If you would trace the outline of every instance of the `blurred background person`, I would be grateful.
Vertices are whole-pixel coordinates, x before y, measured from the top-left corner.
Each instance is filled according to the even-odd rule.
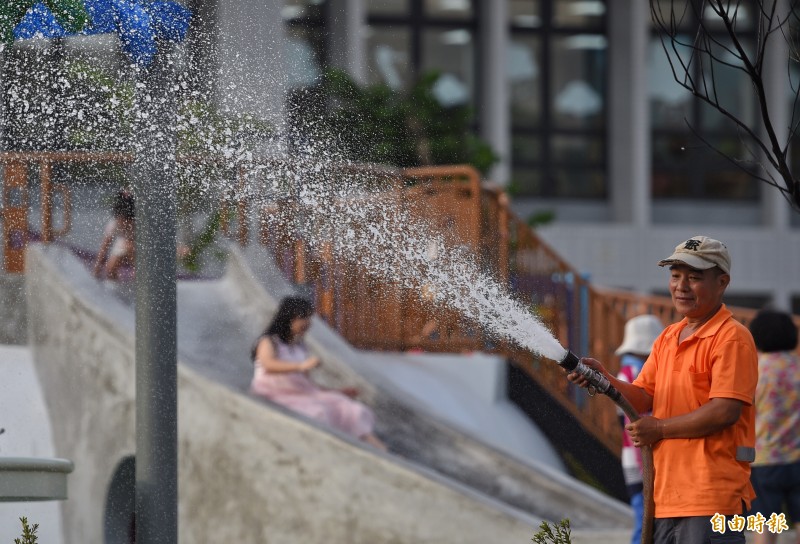
[[[751,480],[757,495],[749,514],[761,513],[768,520],[772,514],[785,514],[787,524],[793,523],[796,534],[794,542],[800,544],[800,356],[796,351],[798,343],[798,330],[789,314],[772,310],[761,310],[749,325],[759,354],[759,377],[755,396],[756,416],[756,457],[752,467]],[[765,529],[761,534],[754,533],[755,544],[772,544],[778,542],[778,534]]]
[[[122,266],[133,267],[135,258],[135,206],[133,194],[128,189],[121,189],[115,195],[112,206],[112,217],[105,226],[103,235],[93,267],[93,276],[100,278],[105,277],[113,280],[117,279]]]

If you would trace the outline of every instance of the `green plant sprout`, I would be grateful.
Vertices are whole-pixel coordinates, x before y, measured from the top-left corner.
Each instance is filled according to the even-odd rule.
[[[571,535],[569,518],[564,518],[559,523],[552,526],[546,521],[542,521],[540,527],[540,531],[533,536],[532,541],[537,544],[571,544]]]
[[[37,544],[38,540],[36,533],[38,529],[39,525],[35,524],[29,527],[28,521],[26,517],[21,517],[20,519],[22,526],[23,532],[21,538],[15,538],[14,541],[15,544]]]

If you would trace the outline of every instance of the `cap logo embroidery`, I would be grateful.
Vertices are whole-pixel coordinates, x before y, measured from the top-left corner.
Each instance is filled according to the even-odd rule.
[[[701,245],[701,240],[690,239],[688,240],[687,240],[684,246],[684,249],[688,250],[697,251],[700,245]]]

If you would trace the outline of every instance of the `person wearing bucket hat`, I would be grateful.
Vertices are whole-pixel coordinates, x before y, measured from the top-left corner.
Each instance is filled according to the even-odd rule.
[[[664,328],[663,324],[655,315],[643,314],[630,319],[625,323],[623,341],[614,353],[620,357],[620,369],[617,378],[628,383],[632,383],[638,375],[644,363],[651,351],[654,342]],[[621,456],[622,471],[629,497],[629,501],[633,511],[633,519],[634,525],[630,543],[635,544],[641,542],[641,537],[644,508],[642,458],[638,448],[634,444],[630,436],[624,428],[630,421],[618,407],[618,414],[623,430]]]
[[[677,245],[670,256],[658,262],[658,266],[669,267],[669,289],[674,309],[683,319],[665,328],[655,341],[650,355],[633,383],[627,383],[610,374],[599,361],[587,357],[580,361],[602,373],[639,413],[652,412],[625,426],[636,447],[652,446],[655,478],[653,496],[655,504],[654,544],[745,543],[745,532],[729,529],[728,521],[747,512],[755,495],[750,479],[750,464],[755,457],[755,410],[753,406],[758,375],[758,359],[753,337],[745,326],[735,320],[723,302],[723,295],[731,280],[731,259],[727,247],[720,241],[704,236],[694,236]],[[590,384],[574,371],[569,376],[570,381],[584,388]]]

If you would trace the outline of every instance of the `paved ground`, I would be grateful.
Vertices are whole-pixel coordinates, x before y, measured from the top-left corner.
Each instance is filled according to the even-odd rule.
[[[53,450],[50,423],[45,405],[28,349],[24,347],[0,345],[0,428],[6,429],[0,436],[0,457],[53,457],[58,455]],[[61,515],[58,501],[0,504],[0,542],[12,542],[21,535],[20,516],[26,516],[31,524],[39,523],[39,542],[50,544],[62,544]]]

